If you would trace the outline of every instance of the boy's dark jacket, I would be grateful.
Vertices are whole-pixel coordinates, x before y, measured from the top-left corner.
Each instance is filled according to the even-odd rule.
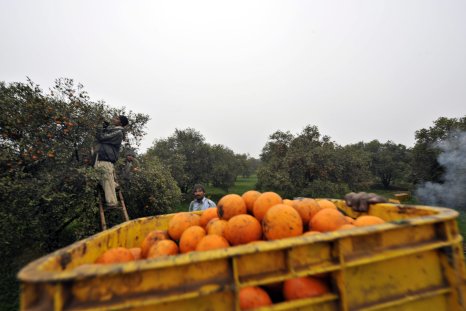
[[[98,130],[96,137],[98,144],[97,148],[98,161],[106,161],[114,163],[118,160],[120,147],[124,137],[123,128],[122,126],[108,126],[107,128],[103,128]]]

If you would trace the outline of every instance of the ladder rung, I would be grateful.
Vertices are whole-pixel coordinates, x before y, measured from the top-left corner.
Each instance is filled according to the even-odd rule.
[[[119,206],[113,206],[109,207],[104,205],[104,199],[101,192],[99,192],[99,210],[101,221],[101,226],[102,230],[106,230],[107,226],[105,218],[105,211],[116,209],[121,210],[123,215],[125,219],[125,221],[129,221],[129,217],[126,208],[121,188],[119,188],[118,190],[118,194],[120,201],[121,204],[117,205]]]

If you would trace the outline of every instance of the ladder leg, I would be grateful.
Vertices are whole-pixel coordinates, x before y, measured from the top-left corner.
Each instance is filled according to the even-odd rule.
[[[127,211],[124,200],[121,190],[120,188],[119,191],[119,196],[121,203],[121,208],[126,221],[129,221],[129,217]]]
[[[101,226],[102,230],[106,230],[107,228],[106,222],[105,219],[105,215],[104,211],[102,195],[99,192],[99,206],[100,218]]]

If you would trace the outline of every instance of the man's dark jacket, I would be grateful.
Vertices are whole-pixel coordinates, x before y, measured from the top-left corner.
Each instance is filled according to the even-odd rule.
[[[119,126],[109,126],[104,129],[100,129],[97,133],[96,137],[97,141],[100,145],[98,148],[98,161],[106,161],[114,163],[118,160],[120,147],[124,136],[123,131],[123,127]]]

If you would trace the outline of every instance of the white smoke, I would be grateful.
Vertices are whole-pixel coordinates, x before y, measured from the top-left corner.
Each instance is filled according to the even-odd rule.
[[[435,145],[441,149],[441,153],[437,160],[445,169],[442,177],[443,183],[436,183],[428,182],[420,186],[415,192],[416,197],[424,204],[454,208],[458,210],[466,211],[466,132],[454,132],[445,140]]]

